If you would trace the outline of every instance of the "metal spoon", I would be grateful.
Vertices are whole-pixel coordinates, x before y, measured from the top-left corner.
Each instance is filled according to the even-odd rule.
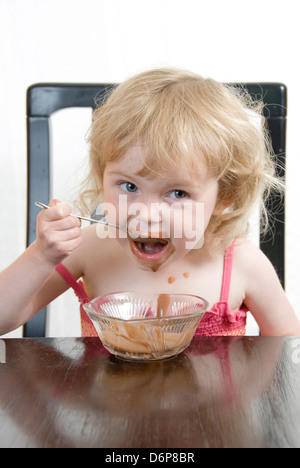
[[[110,223],[109,223],[106,221],[101,220],[92,218],[84,217],[83,216],[71,213],[70,216],[73,216],[79,219],[95,223],[99,223],[111,226],[122,230],[128,234],[129,234],[129,231],[124,227]],[[47,205],[40,202],[35,202],[35,205],[43,209],[48,209],[51,208]]]

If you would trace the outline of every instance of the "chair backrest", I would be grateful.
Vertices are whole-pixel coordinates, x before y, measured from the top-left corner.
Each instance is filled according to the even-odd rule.
[[[60,109],[71,107],[85,107],[95,108],[95,96],[99,100],[115,85],[109,84],[64,84],[52,83],[46,84],[42,83],[30,86],[27,91],[27,161],[28,165],[27,220],[27,247],[36,239],[36,217],[39,211],[33,202],[38,201],[48,201],[50,196],[50,138],[49,121],[51,114]],[[285,154],[287,103],[287,90],[284,84],[278,83],[245,83],[241,85],[246,88],[250,94],[256,97],[262,97],[265,104],[265,112],[273,146],[278,162],[279,174],[283,176],[285,168]],[[272,196],[269,203],[270,212],[276,212],[275,221],[265,236],[260,238],[260,246],[274,266],[284,286],[284,198]],[[46,322],[46,307],[33,317],[25,326],[24,335],[28,337],[40,337],[45,336]]]

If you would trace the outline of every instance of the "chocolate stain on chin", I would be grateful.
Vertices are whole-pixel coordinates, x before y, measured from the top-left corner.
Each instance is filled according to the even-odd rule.
[[[175,251],[176,250],[173,244],[170,244],[170,245],[165,255],[161,256],[163,257],[161,258],[156,261],[155,260],[151,266],[152,271],[155,272],[160,268],[162,264],[166,262],[169,258]]]

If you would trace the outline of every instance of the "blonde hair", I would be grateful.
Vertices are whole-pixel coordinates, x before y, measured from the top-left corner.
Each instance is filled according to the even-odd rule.
[[[187,71],[175,69],[156,69],[141,73],[115,87],[104,104],[95,109],[89,138],[90,148],[90,169],[81,198],[83,208],[90,211],[100,202],[103,176],[106,164],[121,157],[130,146],[142,140],[148,148],[148,153],[144,167],[149,171],[161,174],[169,168],[169,164],[190,169],[194,174],[197,169],[197,158],[204,158],[212,176],[219,180],[219,205],[223,207],[220,213],[212,217],[206,234],[225,245],[234,238],[246,235],[248,228],[248,221],[254,207],[260,202],[264,226],[268,225],[264,202],[273,188],[279,189],[282,185],[275,175],[275,170],[271,146],[262,114],[263,102],[254,102],[245,90],[228,86]]]

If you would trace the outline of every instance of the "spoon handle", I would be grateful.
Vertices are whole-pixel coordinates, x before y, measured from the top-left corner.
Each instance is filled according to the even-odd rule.
[[[79,215],[71,213],[70,216],[73,216],[79,219],[95,223],[95,222],[115,227],[124,231],[127,232],[127,229],[124,228],[118,225],[113,224],[106,221],[99,220],[91,218],[80,216],[82,215]],[[46,209],[50,208],[49,206],[43,203],[39,202],[35,202],[35,205],[39,207],[39,208]]]

